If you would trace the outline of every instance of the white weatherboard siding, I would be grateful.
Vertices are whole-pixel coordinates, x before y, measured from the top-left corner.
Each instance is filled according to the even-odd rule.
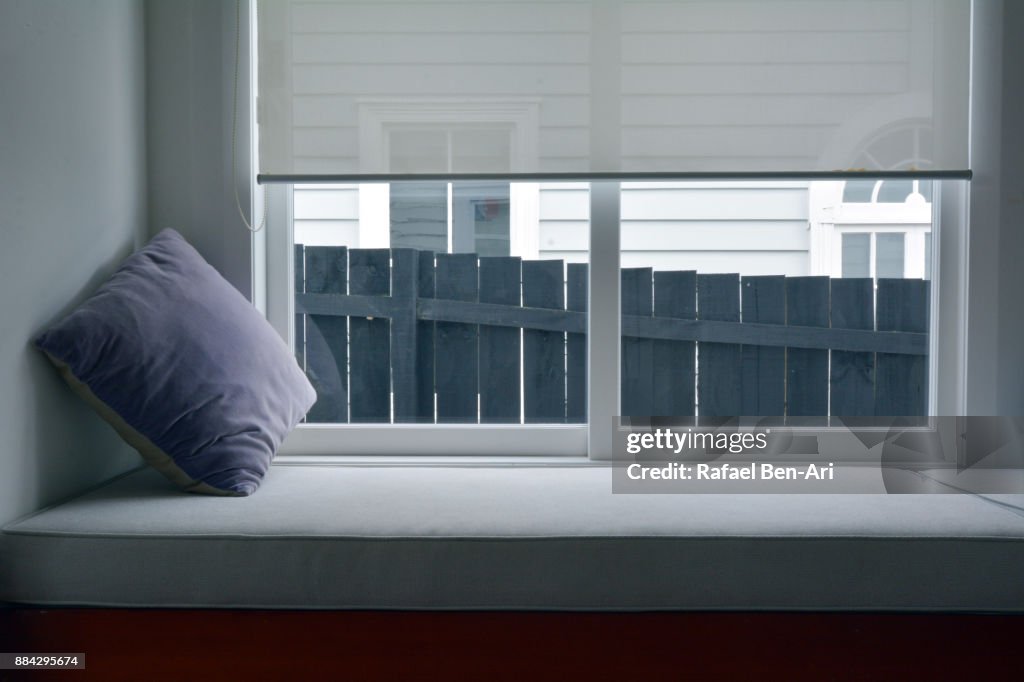
[[[357,185],[305,185],[295,187],[293,205],[294,229],[294,242],[313,246],[343,245],[359,246],[359,190]]]
[[[780,274],[809,275],[808,182],[691,182],[687,183],[626,183],[622,197],[622,266],[627,267],[652,267],[659,270],[696,270],[703,273],[737,272],[746,275]],[[385,244],[386,234],[360,235],[359,189],[357,185],[305,185],[296,187],[294,195],[295,241],[309,245],[345,245],[364,248],[369,237],[377,247]],[[568,262],[588,262],[589,191],[585,183],[547,183],[539,186],[538,255],[539,259],[563,259]],[[364,223],[381,222],[364,215]]]
[[[808,182],[691,182],[687,183],[627,183],[622,187],[622,267],[652,267],[658,270],[696,270],[702,273],[720,273],[804,275],[809,273]],[[588,191],[586,184],[541,185],[540,193],[540,258],[563,258],[570,262],[587,262]]]

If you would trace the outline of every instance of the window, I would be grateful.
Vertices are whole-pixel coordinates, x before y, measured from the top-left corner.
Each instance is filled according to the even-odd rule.
[[[271,317],[324,388],[325,411],[299,432],[329,434],[349,429],[323,450],[408,453],[607,454],[613,415],[651,413],[833,415],[832,346],[799,344],[796,336],[837,339],[836,320],[863,331],[898,335],[915,349],[915,367],[936,363],[938,300],[961,281],[955,256],[962,185],[944,193],[922,177],[966,177],[969,7],[943,0],[926,0],[895,14],[868,12],[859,3],[748,3],[742,8],[681,3],[581,2],[368,3],[337,1],[260,3],[260,177],[271,185],[268,304]],[[876,314],[894,288],[913,289],[929,323],[909,329]],[[916,392],[911,412],[933,409],[938,390],[931,371]],[[837,291],[862,306],[852,322],[832,307]],[[394,339],[415,332],[416,341],[445,342],[410,360],[410,344]],[[776,345],[752,343],[749,324],[772,325]],[[497,361],[484,337],[505,339],[510,350]],[[796,391],[793,367],[815,381]],[[786,371],[763,400],[756,389]],[[505,371],[496,392],[483,373]],[[529,394],[539,375],[547,388]]]
[[[841,239],[842,278],[903,278],[905,270],[905,252],[906,232],[842,232]],[[927,272],[929,252],[925,248],[924,267]],[[925,245],[930,234],[925,234]]]
[[[922,382],[909,388],[900,414],[924,414],[929,410],[931,329],[905,328],[876,314],[888,296],[910,296],[923,321],[931,318],[932,297],[923,283],[924,253],[916,277],[907,266],[907,231],[930,235],[932,221],[897,227],[873,224],[867,233],[840,222],[832,224],[841,257],[832,271],[817,272],[807,226],[821,183],[804,181],[729,181],[599,183],[403,182],[282,187],[292,212],[294,296],[292,325],[297,355],[321,396],[303,428],[320,437],[335,424],[417,434],[415,448],[438,454],[424,443],[454,438],[482,438],[490,429],[515,429],[515,450],[534,439],[537,454],[584,454],[589,430],[598,428],[587,409],[597,383],[614,391],[610,416],[681,416],[692,415],[811,416],[875,414],[873,404],[842,399],[853,375],[870,384],[872,401],[879,381],[873,353],[738,342],[745,323],[806,327],[840,327],[848,319],[852,328],[918,334]],[[618,284],[619,371],[588,361],[591,306],[586,295],[596,253],[590,238],[601,230],[612,239],[621,281],[590,282],[589,287]],[[724,322],[719,339],[697,340],[675,319]],[[594,187],[613,186],[618,207],[593,219]],[[855,288],[862,278],[906,282],[867,289]],[[597,308],[606,316],[616,298],[601,298]],[[364,452],[378,449],[357,438]]]
[[[871,233],[844,233],[842,237],[842,259],[841,276],[845,278],[868,278],[873,276],[872,260],[871,256],[873,239]]]
[[[933,223],[933,184],[930,180],[900,179],[815,183],[812,189],[816,196],[812,197],[811,226],[812,238],[818,245],[813,270],[815,274],[829,274],[846,278],[916,278],[931,279],[931,238]]]
[[[360,130],[359,164],[363,173],[387,172],[396,174],[493,173],[502,174],[521,170],[537,153],[537,132],[539,128],[539,108],[536,99],[516,97],[497,98],[489,97],[432,98],[428,97],[376,98],[359,98],[357,105]]]
[[[581,424],[585,418],[585,328],[588,222],[586,186],[567,190],[544,185],[527,189],[507,182],[399,182],[376,187],[316,185],[295,187],[291,195],[294,208],[294,296],[296,312],[294,342],[297,357],[320,396],[306,420],[311,423],[442,424]],[[574,224],[551,226],[547,212],[532,227],[532,240],[521,236],[531,230],[511,228],[528,219],[513,212],[530,192],[584,208]],[[397,320],[403,306],[412,322],[404,326]],[[549,320],[535,320],[538,310],[553,310]],[[361,192],[372,192],[372,201],[357,200]],[[546,236],[541,247],[534,246],[542,229]],[[372,304],[360,297],[378,297]]]
[[[882,408],[907,416],[928,413],[928,343],[931,296],[924,275],[924,254],[914,272],[905,266],[907,233],[931,230],[930,207],[908,217],[924,222],[911,224],[899,205],[876,203],[869,225],[841,222],[844,203],[822,207],[823,195],[849,199],[850,190],[815,181],[623,182],[621,240],[622,414],[638,416],[779,417],[787,418],[874,416]],[[829,215],[840,259],[815,267],[807,223],[814,205]],[[816,344],[807,330],[791,344],[768,342],[765,333],[743,334],[752,325],[767,325],[780,331],[788,327],[832,329],[833,339]],[[917,353],[876,363],[891,331],[917,334]],[[871,331],[878,344],[874,351],[852,352],[843,335],[846,330]],[[686,334],[688,320],[715,322],[701,339]],[[910,193],[918,181],[901,181]],[[900,306],[899,319],[891,319],[893,306]],[[897,387],[891,377],[897,376],[905,377]],[[880,183],[869,182],[875,195]]]

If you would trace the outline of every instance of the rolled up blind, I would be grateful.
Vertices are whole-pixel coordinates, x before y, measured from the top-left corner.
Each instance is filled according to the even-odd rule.
[[[960,172],[968,170],[968,87],[970,3],[965,0],[681,0],[666,2],[618,0],[364,0],[260,0],[258,7],[258,110],[261,180],[268,181],[315,176],[357,178],[424,176],[631,176],[737,173],[815,173],[850,170]]]

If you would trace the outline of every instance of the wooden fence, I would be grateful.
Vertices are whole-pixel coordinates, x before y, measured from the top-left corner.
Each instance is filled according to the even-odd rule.
[[[475,254],[438,254],[410,249],[354,249],[297,245],[295,250],[296,354],[320,397],[306,419],[311,422],[398,423],[580,423],[586,420],[586,348],[587,266],[554,260],[526,261],[513,257],[479,257]],[[905,279],[861,279],[831,279],[827,277],[751,276],[628,268],[622,270],[622,415],[640,416],[756,416],[923,416],[927,408],[928,281]]]

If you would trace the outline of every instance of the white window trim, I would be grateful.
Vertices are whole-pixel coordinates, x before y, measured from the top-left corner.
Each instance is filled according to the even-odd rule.
[[[536,260],[539,256],[539,215],[540,183],[517,183],[510,183],[509,203],[510,217],[510,230],[509,241],[511,252],[519,255],[525,260]],[[359,183],[358,187],[359,199],[359,223],[357,248],[390,248],[390,185],[386,183]],[[451,212],[449,209],[449,247],[452,239],[451,224]],[[487,194],[481,193],[481,198],[486,198]]]

